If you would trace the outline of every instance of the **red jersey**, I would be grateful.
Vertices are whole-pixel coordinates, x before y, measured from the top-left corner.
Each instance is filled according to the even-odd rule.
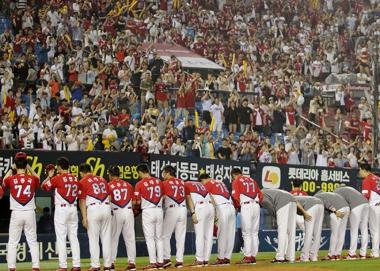
[[[79,187],[78,198],[84,200],[86,200],[86,205],[88,206],[94,203],[97,203],[108,202],[108,197],[109,193],[107,181],[101,177],[97,176],[93,176],[92,174],[89,174],[82,178],[79,183]]]
[[[134,190],[133,186],[129,183],[121,179],[116,179],[108,183],[108,186],[111,199],[111,203],[113,208],[126,208],[130,209],[132,208],[132,204],[134,192]]]
[[[141,208],[143,209],[159,207],[160,209],[162,206],[162,199],[163,193],[162,182],[156,178],[149,176],[151,177],[146,177],[140,180],[136,185],[134,195],[135,193],[136,200],[141,200]]]
[[[183,202],[184,204],[185,198],[185,184],[183,180],[172,177],[172,178],[166,180],[162,182],[163,192],[164,197],[165,195],[165,207],[168,208],[171,206],[182,205]]]
[[[369,204],[372,206],[376,205],[376,204],[380,203],[380,178],[372,173],[367,176],[367,177],[363,179],[362,186],[362,192],[363,196],[367,198],[369,200]]]
[[[4,191],[1,185],[0,188],[0,198],[2,198],[4,194]],[[0,183],[2,183],[1,178],[0,179]]]
[[[50,191],[55,188],[55,205],[72,204],[76,203],[78,195],[79,185],[78,181],[76,177],[69,173],[65,173],[63,174],[57,175],[43,183],[42,188],[43,190]]]
[[[239,176],[233,181],[232,186],[232,197],[236,206],[240,206],[242,202],[247,202],[252,201],[261,202],[263,197],[262,193],[260,189],[255,180],[247,176]]]
[[[216,180],[211,180],[204,185],[207,190],[212,196],[216,205],[221,205],[229,203],[232,203],[230,193],[224,182]]]
[[[210,196],[207,190],[203,184],[199,182],[197,182],[189,181],[185,183],[185,190],[186,196],[190,196],[195,207],[198,203],[199,204],[211,203],[210,198]]]
[[[294,188],[290,193],[295,196],[308,196],[308,194],[300,189],[301,188]]]
[[[39,178],[31,175],[25,174],[15,174],[17,175],[10,176],[5,179],[3,183],[4,189],[10,189],[10,210],[21,210],[23,211],[28,210],[33,210],[36,208],[34,199],[36,190],[39,186]]]

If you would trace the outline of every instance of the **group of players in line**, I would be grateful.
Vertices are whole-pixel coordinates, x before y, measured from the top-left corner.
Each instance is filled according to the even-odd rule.
[[[347,222],[350,222],[350,247],[346,259],[379,257],[380,205],[380,178],[371,173],[371,167],[367,164],[360,165],[360,175],[364,178],[361,193],[353,188],[344,186],[338,188],[333,192],[319,192],[312,197],[304,195],[301,190],[296,188],[292,193],[277,189],[260,189],[255,180],[243,175],[239,167],[231,170],[232,189],[231,194],[223,182],[211,178],[206,174],[200,174],[198,182],[180,180],[176,177],[176,169],[169,165],[164,167],[162,173],[163,180],[150,176],[149,168],[145,163],[136,167],[141,180],[133,187],[129,182],[119,179],[120,173],[118,166],[111,167],[108,171],[108,181],[91,173],[92,169],[89,164],[80,164],[79,169],[80,181],[69,172],[70,162],[65,156],[57,159],[56,165],[47,165],[46,170],[47,178],[40,184],[39,177],[28,164],[26,153],[20,152],[15,155],[14,164],[4,177],[0,190],[0,199],[9,189],[11,214],[7,258],[9,271],[15,271],[17,247],[23,230],[30,248],[32,263],[32,271],[39,271],[39,251],[36,232],[35,193],[39,187],[47,191],[54,191],[56,243],[59,257],[59,266],[57,271],[67,271],[67,260],[66,239],[69,239],[72,255],[72,271],[80,271],[80,248],[77,235],[78,229],[78,202],[83,225],[87,230],[91,260],[89,271],[100,271],[100,242],[101,240],[103,257],[103,270],[115,270],[119,238],[123,234],[128,256],[128,264],[124,270],[136,270],[135,216],[142,214],[142,225],[149,256],[149,264],[143,270],[163,269],[173,266],[179,268],[184,267],[183,261],[188,211],[191,215],[196,237],[196,249],[195,260],[191,267],[230,265],[235,241],[235,218],[238,211],[241,215],[241,228],[244,245],[244,258],[235,264],[255,264],[259,245],[258,235],[260,216],[260,207],[267,209],[270,214],[276,218],[278,235],[278,248],[272,263],[317,261],[323,220],[325,212],[329,212],[331,233],[328,254],[325,260],[341,260]],[[295,259],[295,242],[296,224],[304,231],[305,237],[300,259]],[[217,248],[218,256],[215,262],[209,262],[213,243],[213,232],[215,222],[217,226]],[[175,233],[176,245],[175,263],[171,261],[170,238]],[[371,255],[367,256],[368,236],[368,224],[370,230],[372,245]],[[356,254],[359,228],[361,233],[361,244],[359,255]]]

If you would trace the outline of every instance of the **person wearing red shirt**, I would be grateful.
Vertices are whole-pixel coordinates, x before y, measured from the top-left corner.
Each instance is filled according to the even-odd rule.
[[[42,189],[46,191],[54,190],[54,201],[55,205],[54,222],[59,261],[59,268],[57,271],[67,271],[67,258],[66,239],[69,239],[72,252],[73,267],[71,271],[80,271],[80,248],[77,235],[78,229],[77,200],[79,184],[77,179],[78,178],[69,173],[69,168],[70,164],[68,158],[64,157],[57,158],[57,167],[58,175],[54,176],[55,171],[54,169],[54,165],[48,165],[46,169],[48,177],[44,181],[41,186]]]
[[[366,163],[359,165],[359,175],[363,178],[362,185],[362,193],[365,198],[368,199],[370,207],[369,214],[369,225],[371,237],[372,247],[371,256],[375,258],[379,258],[380,230],[380,177],[379,177],[371,172],[371,166]]]
[[[155,98],[157,102],[159,108],[162,108],[163,106],[164,101],[166,101],[168,100],[168,96],[166,90],[166,84],[163,82],[162,81],[161,77],[158,77],[156,82],[154,86],[155,94]]]
[[[164,268],[170,267],[171,263],[170,258],[171,254],[170,247],[170,240],[173,232],[175,233],[176,243],[176,262],[175,267],[179,268],[183,267],[183,257],[184,253],[186,232],[187,216],[187,211],[185,199],[185,188],[184,181],[175,177],[176,175],[176,169],[172,166],[168,165],[163,168],[162,175],[164,179],[162,183],[163,189],[164,202],[166,211],[165,212],[163,236],[164,242]]]
[[[212,203],[210,195],[207,190],[201,182],[187,181],[185,184],[185,190],[187,203],[189,208],[194,226],[196,242],[196,259],[192,265],[192,267],[200,267],[207,266],[211,255],[213,240],[213,232],[214,220],[215,216],[214,207]]]
[[[235,210],[231,197],[230,193],[227,188],[225,184],[221,181],[215,180],[210,178],[209,174],[201,174],[199,178],[211,196],[214,202],[216,210],[216,215],[218,218],[217,227],[218,225],[218,230],[217,234],[218,238],[218,257],[216,261],[213,265],[229,265],[233,250],[234,246],[235,238],[235,221],[236,217]]]
[[[242,175],[241,169],[237,168],[233,168],[231,172],[232,182],[232,198],[236,208],[240,208],[241,218],[241,226],[244,243],[244,258],[236,264],[256,264],[256,256],[258,251],[259,241],[258,236],[260,216],[260,207],[259,205],[262,201],[263,195],[256,181],[249,177]]]
[[[112,217],[109,199],[109,192],[107,182],[101,177],[93,175],[91,165],[83,163],[79,167],[79,172],[81,179],[79,183],[79,190],[78,195],[83,227],[87,229],[91,259],[91,268],[87,271],[100,271],[100,258],[99,237],[102,243],[102,248],[104,264],[104,271],[111,270],[112,261],[111,256],[111,240],[111,221]]]
[[[108,187],[110,194],[111,206],[113,211],[112,224],[112,261],[111,270],[115,270],[115,262],[117,257],[118,245],[121,232],[122,232],[128,256],[128,264],[125,270],[136,271],[136,251],[134,221],[134,214],[132,208],[134,204],[134,189],[131,184],[119,178],[120,174],[120,170],[117,166],[113,166],[108,170],[109,176],[109,180]]]
[[[307,193],[303,191],[301,187],[302,187],[303,181],[299,179],[296,179],[292,181],[292,184],[293,188],[290,192],[292,195],[297,196],[308,196],[308,194]]]
[[[288,154],[285,150],[285,148],[284,144],[280,144],[279,149],[277,152],[277,163],[280,164],[287,164],[288,160]]]
[[[371,119],[363,119],[363,121],[361,121],[361,125],[363,128],[363,137],[366,141],[367,140],[371,139],[370,135],[372,131]]]
[[[158,179],[150,176],[150,171],[148,165],[144,164],[137,165],[137,171],[141,179],[135,186],[135,191],[136,205],[141,206],[142,212],[142,220],[143,230],[147,246],[150,263],[143,269],[148,270],[154,270],[158,268],[163,268],[163,216],[162,203],[163,191],[162,182]]]
[[[39,271],[39,246],[37,240],[37,230],[35,208],[35,193],[39,185],[39,177],[27,163],[27,155],[23,152],[18,152],[15,156],[15,163],[4,177],[3,186],[4,190],[9,189],[10,193],[10,202],[11,216],[9,228],[9,240],[7,246],[7,259],[9,271],[16,271],[16,266],[17,246],[18,246],[21,236],[23,230],[29,247],[32,260],[32,271]],[[16,170],[16,174],[12,173]]]

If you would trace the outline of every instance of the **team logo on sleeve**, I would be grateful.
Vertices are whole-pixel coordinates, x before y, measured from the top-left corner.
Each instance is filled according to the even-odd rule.
[[[262,184],[263,188],[272,188],[276,189],[280,187],[281,181],[281,173],[280,168],[273,166],[264,166],[262,172]]]

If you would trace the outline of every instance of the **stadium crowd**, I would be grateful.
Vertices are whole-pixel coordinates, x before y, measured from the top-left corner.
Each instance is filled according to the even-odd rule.
[[[321,82],[330,74],[355,73],[363,82],[370,83],[372,75],[370,59],[374,41],[372,37],[380,30],[380,22],[376,14],[380,9],[378,0],[287,0],[283,1],[255,0],[236,1],[224,0],[161,1],[43,0],[28,1],[26,6],[17,1],[5,0],[1,11],[13,22],[0,36],[1,126],[1,148],[10,148],[83,151],[100,150],[134,151],[146,154],[157,153],[197,157],[338,167],[357,167],[359,162],[372,162],[371,121],[371,103],[369,95],[363,96],[358,105],[347,84],[335,91],[334,115],[321,94]],[[154,49],[154,43],[177,43],[224,67],[225,71],[202,73],[185,71],[174,55],[166,63]],[[331,128],[327,123],[327,118],[335,118]]]

